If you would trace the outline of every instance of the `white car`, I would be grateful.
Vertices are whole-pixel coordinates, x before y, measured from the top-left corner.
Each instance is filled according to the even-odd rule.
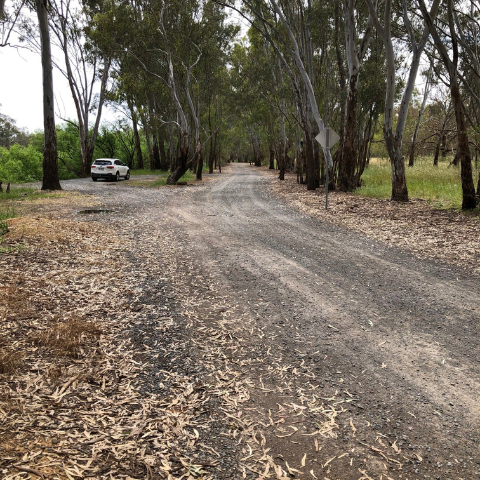
[[[104,178],[108,180],[112,180],[117,181],[122,177],[126,180],[130,179],[130,174],[129,167],[117,159],[102,158],[94,161],[91,167],[91,176],[93,181],[97,181],[98,178]]]

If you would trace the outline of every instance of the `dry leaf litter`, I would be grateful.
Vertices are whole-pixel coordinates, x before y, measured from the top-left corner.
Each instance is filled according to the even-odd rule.
[[[425,258],[444,261],[456,264],[476,273],[480,273],[480,218],[478,210],[468,214],[451,209],[438,209],[428,202],[420,199],[412,199],[406,204],[399,203],[384,199],[367,198],[348,193],[330,192],[328,210],[325,210],[325,193],[323,187],[314,192],[306,190],[306,186],[297,183],[295,174],[287,174],[283,182],[278,181],[277,174],[263,168],[272,178],[270,185],[271,191],[279,195],[300,210],[308,214],[335,224],[344,226],[386,243],[390,246],[408,250],[412,252],[420,258]]]

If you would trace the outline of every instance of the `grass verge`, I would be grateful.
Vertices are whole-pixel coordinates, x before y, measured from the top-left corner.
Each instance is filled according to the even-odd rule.
[[[433,167],[433,157],[424,157],[416,159],[415,167],[410,168],[406,167],[406,178],[409,197],[426,200],[432,203],[438,208],[460,208],[462,201],[462,191],[460,175],[460,167],[450,166],[451,159],[442,160],[437,167]],[[378,198],[391,198],[391,167],[388,159],[372,159],[371,163],[366,169],[362,177],[362,187],[356,190],[357,194],[367,197]],[[478,177],[479,171],[474,168],[474,182]]]
[[[135,169],[130,170],[130,175],[162,175],[166,176],[170,172],[166,171],[159,170],[139,169]]]
[[[196,176],[193,172],[189,171],[188,171],[177,181],[180,182],[187,182],[195,180]],[[168,174],[157,179],[157,180],[151,185],[156,187],[161,186],[165,186],[168,176]]]

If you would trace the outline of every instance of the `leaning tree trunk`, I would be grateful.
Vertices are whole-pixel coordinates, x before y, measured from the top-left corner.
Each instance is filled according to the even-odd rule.
[[[188,131],[184,130],[179,130],[179,138],[177,148],[177,153],[176,164],[175,168],[168,177],[166,183],[168,185],[175,185],[179,180],[187,171],[189,167],[188,157],[189,149],[189,135]]]
[[[51,51],[46,0],[36,0],[37,13],[39,25],[41,44],[41,53],[43,84],[43,104],[44,126],[43,178],[42,190],[62,190],[59,180],[58,163],[57,140],[55,126],[53,82]]]

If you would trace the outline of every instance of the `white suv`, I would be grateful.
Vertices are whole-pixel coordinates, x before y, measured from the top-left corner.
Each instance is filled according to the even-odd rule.
[[[108,180],[112,180],[117,181],[123,176],[127,181],[130,177],[130,172],[128,166],[124,164],[118,159],[112,159],[102,158],[94,161],[91,167],[91,176],[93,181],[97,181],[98,178],[104,178]]]

